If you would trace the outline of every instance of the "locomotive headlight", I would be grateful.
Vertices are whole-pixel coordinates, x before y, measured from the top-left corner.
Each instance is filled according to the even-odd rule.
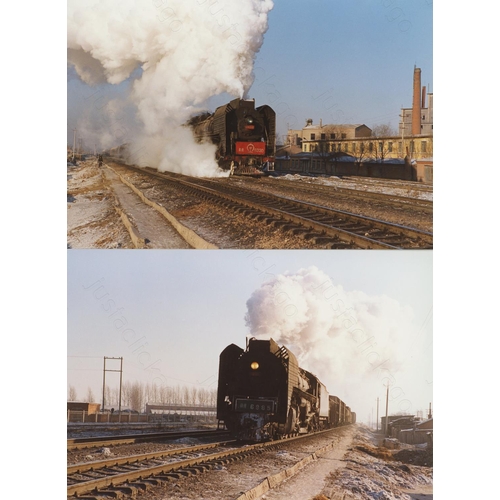
[[[251,124],[253,123],[253,118],[251,117],[246,117],[245,120],[246,123]]]
[[[257,370],[259,367],[259,363],[254,361],[255,362],[252,362],[250,366],[252,370]]]

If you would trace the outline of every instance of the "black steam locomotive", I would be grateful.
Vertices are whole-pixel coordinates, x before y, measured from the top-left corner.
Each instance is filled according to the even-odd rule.
[[[356,422],[356,414],[337,397],[329,395],[326,388],[315,375],[299,367],[296,356],[284,346],[280,348],[274,340],[259,340],[251,338],[245,351],[233,343],[225,348],[220,356],[217,402],[217,419],[240,440],[261,441],[280,438],[289,435],[311,432],[322,429]]]
[[[194,136],[198,142],[211,142],[217,146],[216,159],[220,168],[235,174],[250,175],[262,175],[274,169],[276,130],[276,116],[274,110],[266,105],[255,108],[255,100],[235,99],[226,104],[218,107],[213,114],[207,113],[193,117],[188,121],[188,125],[192,127]]]

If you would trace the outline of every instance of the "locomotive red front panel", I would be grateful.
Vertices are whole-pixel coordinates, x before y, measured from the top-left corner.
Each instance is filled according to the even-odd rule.
[[[266,147],[266,142],[236,142],[236,155],[265,155]]]

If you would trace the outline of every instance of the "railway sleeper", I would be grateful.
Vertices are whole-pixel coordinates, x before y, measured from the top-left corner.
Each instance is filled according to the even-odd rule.
[[[336,241],[333,237],[321,236],[317,236],[311,239],[314,244],[321,245],[334,244]]]
[[[307,241],[311,240],[314,238],[318,237],[318,233],[311,232],[310,230],[304,233],[301,233],[297,235],[298,237]]]
[[[274,227],[278,228],[282,227],[281,228],[285,227],[289,225],[288,221],[280,219],[280,220],[272,222],[271,225]]]
[[[264,221],[266,225],[273,225],[273,224],[281,221],[282,219],[275,218],[273,217],[269,217],[269,216],[265,218]]]
[[[110,489],[103,490],[99,490],[98,494],[107,498],[111,497],[112,498],[122,499],[123,498],[130,498],[130,494],[131,495],[135,496],[137,494],[131,493],[128,492],[132,489],[128,488],[120,489],[117,488],[112,490]],[[80,500],[80,497],[78,497],[79,499]],[[125,490],[127,491],[122,491]]]
[[[147,490],[148,487],[146,483],[145,484],[141,478],[139,481],[136,481],[128,483],[127,484],[128,487],[133,488],[137,491],[143,491]]]
[[[330,248],[333,249],[350,249],[355,245],[344,242],[339,241],[335,241],[335,242],[331,244]]]
[[[387,234],[384,236],[377,236],[380,241],[391,242],[411,243],[412,241],[399,234]]]
[[[286,232],[289,233],[291,235],[299,236],[302,234],[310,233],[310,230],[299,226],[293,225],[291,225],[291,228]]]
[[[253,217],[256,221],[261,222],[265,220],[268,216],[264,214],[261,212],[260,212]]]

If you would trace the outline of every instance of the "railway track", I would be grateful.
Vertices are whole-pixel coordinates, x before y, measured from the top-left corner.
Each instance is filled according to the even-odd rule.
[[[320,248],[346,249],[351,248],[380,249],[405,249],[432,248],[433,234],[408,227],[321,206],[316,204],[298,201],[287,197],[264,193],[238,186],[234,186],[170,173],[160,173],[151,169],[126,166],[127,168],[145,175],[153,176],[166,182],[175,183],[178,188],[190,196],[195,196],[205,201],[222,205],[231,212],[238,212],[312,242]]]
[[[412,211],[417,211],[433,214],[433,201],[424,199],[385,193],[381,193],[373,191],[359,190],[352,188],[339,187],[334,185],[326,185],[303,182],[299,184],[301,191],[311,192],[316,194],[320,193],[337,198],[340,196],[351,200],[355,198],[361,201],[369,201],[384,206]],[[289,181],[291,184],[296,186],[296,181]]]
[[[202,438],[209,437],[222,437],[228,435],[228,431],[207,430],[203,431],[164,432],[158,433],[150,433],[110,436],[67,439],[67,450],[76,450],[95,447],[112,446],[150,441],[170,439],[177,439],[187,437]]]
[[[433,185],[418,183],[414,181],[409,181],[393,179],[394,180],[369,177],[351,176],[343,176],[342,179],[352,184],[366,187],[368,189],[372,189],[375,187],[406,189],[412,191],[417,191],[423,193],[433,193]]]
[[[183,476],[202,473],[271,448],[275,449],[293,441],[307,438],[332,431],[332,429],[316,433],[292,437],[278,441],[248,445],[242,445],[234,441],[228,441],[204,445],[195,446],[131,456],[84,463],[67,466],[67,498],[81,498],[84,494],[86,499],[96,499],[123,494],[132,496],[139,490],[144,490],[151,486],[156,486],[166,482],[174,481]]]
[[[95,492],[99,492],[103,495],[108,493],[109,488],[129,489],[134,487],[133,482],[140,481],[152,484],[157,484],[161,481],[168,481],[176,478],[170,474],[179,470],[192,472],[196,468],[201,471],[215,465],[214,461],[221,460],[241,453],[241,447],[231,448],[235,441],[229,441],[203,445],[186,447],[176,449],[91,462],[67,466],[67,493],[69,497]],[[125,486],[121,487],[124,483],[129,483]],[[144,487],[135,485],[140,489]]]

